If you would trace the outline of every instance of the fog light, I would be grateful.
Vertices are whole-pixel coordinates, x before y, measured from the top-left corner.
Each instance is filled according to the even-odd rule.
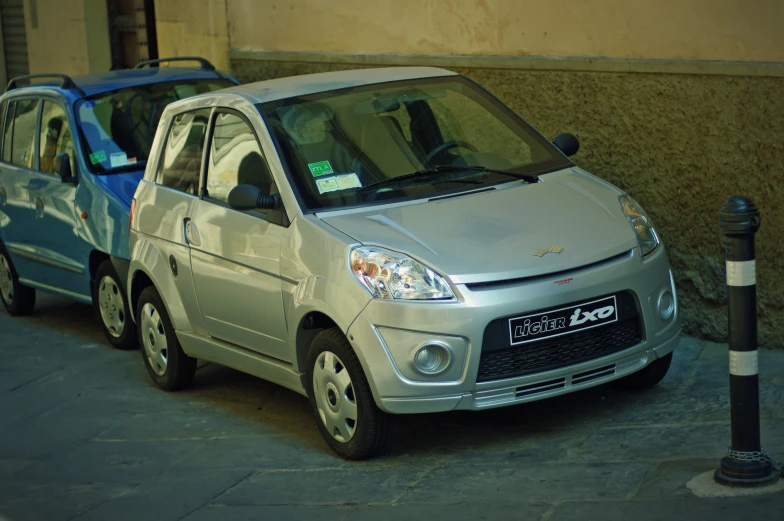
[[[663,292],[659,298],[658,304],[658,308],[661,318],[665,320],[669,319],[673,315],[675,306],[673,295],[671,291],[668,290]]]
[[[427,374],[436,374],[441,372],[449,366],[450,356],[450,352],[447,346],[439,344],[431,343],[420,348],[414,355],[414,366],[421,372]]]

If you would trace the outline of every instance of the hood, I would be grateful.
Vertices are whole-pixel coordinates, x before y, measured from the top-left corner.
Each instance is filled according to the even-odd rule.
[[[638,245],[636,237],[622,211],[618,198],[622,192],[590,175],[571,170],[544,175],[540,183],[528,185],[521,183],[486,192],[388,207],[377,207],[340,215],[321,214],[320,219],[365,245],[375,245],[408,254],[424,262],[458,284],[487,282],[537,276],[575,268],[603,260],[630,250]],[[561,252],[536,255],[534,251],[550,247],[564,248]]]
[[[130,206],[136,190],[140,182],[144,175],[143,167],[141,170],[128,173],[112,174],[96,176],[97,182],[107,188],[129,207]]]

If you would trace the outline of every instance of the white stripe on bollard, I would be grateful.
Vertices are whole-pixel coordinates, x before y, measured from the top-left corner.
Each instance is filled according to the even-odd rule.
[[[758,364],[758,351],[749,351],[745,352],[729,350],[729,371],[731,375],[742,376],[751,376],[758,375],[759,371]]]
[[[748,286],[756,284],[756,269],[755,260],[745,261],[732,261],[726,260],[726,282],[728,286]]]

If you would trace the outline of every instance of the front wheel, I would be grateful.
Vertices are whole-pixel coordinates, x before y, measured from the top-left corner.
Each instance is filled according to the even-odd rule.
[[[618,380],[616,382],[617,387],[623,390],[634,391],[644,390],[655,386],[665,377],[671,365],[673,355],[671,351],[665,356],[654,361],[639,371]]]
[[[163,302],[156,288],[151,286],[146,288],[141,292],[137,307],[138,336],[140,340],[142,354],[145,366],[150,376],[159,388],[169,391],[173,391],[186,387],[192,382],[196,368],[196,359],[189,356],[182,350]]]
[[[133,349],[137,347],[136,330],[127,311],[127,298],[115,269],[110,260],[105,260],[99,267],[95,275],[94,303],[98,310],[103,330],[108,341],[115,347],[121,349]]]
[[[17,275],[7,251],[0,244],[0,299],[10,316],[20,316],[27,315],[33,312],[35,305],[36,295],[34,289],[24,286],[20,283]]]
[[[337,327],[321,331],[314,339],[311,345],[308,358],[307,391],[315,418],[320,432],[332,449],[345,458],[353,460],[365,459],[379,452],[384,446],[388,428],[388,416],[376,406],[368,382],[361,365],[349,342]]]

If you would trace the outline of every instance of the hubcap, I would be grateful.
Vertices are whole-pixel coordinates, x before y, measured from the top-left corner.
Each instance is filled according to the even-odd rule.
[[[103,324],[112,337],[117,338],[121,337],[124,331],[126,323],[125,303],[119,288],[115,280],[109,276],[105,276],[100,282],[98,293],[98,301]]]
[[[151,303],[146,303],[142,308],[140,328],[145,354],[149,362],[150,366],[157,375],[162,376],[165,374],[167,368],[168,354],[168,347],[163,322],[158,312]]]
[[[12,275],[9,263],[5,255],[0,255],[0,294],[7,305],[11,305],[13,301],[13,282]]]
[[[313,373],[313,382],[315,399],[320,418],[329,433],[337,440],[341,442],[348,442],[353,436],[357,427],[357,405],[353,385],[347,369],[337,355],[326,350],[317,357]]]

